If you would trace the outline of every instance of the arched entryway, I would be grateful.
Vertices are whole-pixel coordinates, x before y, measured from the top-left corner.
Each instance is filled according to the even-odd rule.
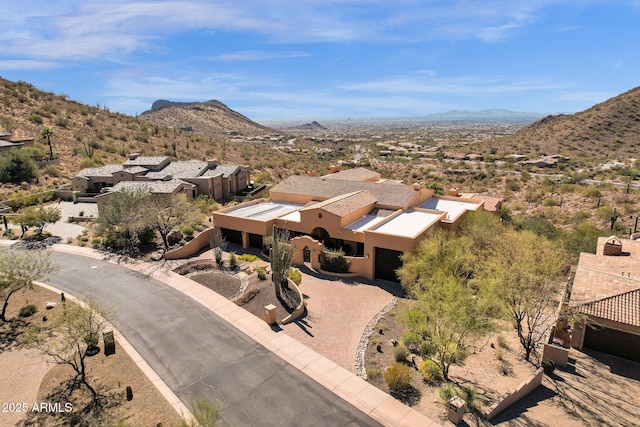
[[[324,228],[320,227],[316,227],[311,233],[311,235],[314,239],[324,243],[324,242],[328,242],[330,240],[330,236],[329,234]]]

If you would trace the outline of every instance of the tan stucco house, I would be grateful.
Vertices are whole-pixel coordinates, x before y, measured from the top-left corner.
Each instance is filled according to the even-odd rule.
[[[599,238],[596,254],[582,253],[571,285],[568,300],[569,306],[586,316],[588,322],[591,326],[578,325],[572,332],[572,346],[579,349],[588,348],[635,361],[640,363],[640,240],[622,239],[613,236]]]
[[[458,197],[435,197],[433,191],[420,186],[412,186],[381,180],[379,174],[362,168],[357,168],[320,177],[293,175],[270,189],[270,199],[256,200],[213,212],[214,224],[228,241],[248,247],[262,248],[264,237],[271,234],[273,225],[288,231],[292,237],[293,260],[295,264],[310,263],[314,267],[319,266],[319,258],[322,247],[342,249],[349,258],[352,273],[371,279],[377,278],[396,281],[395,270],[402,265],[402,255],[411,250],[435,227],[457,229],[466,212],[482,209],[483,200]]]

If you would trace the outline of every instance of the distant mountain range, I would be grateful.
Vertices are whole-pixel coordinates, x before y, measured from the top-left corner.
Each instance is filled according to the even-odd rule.
[[[430,114],[420,118],[416,118],[417,120],[424,119],[431,121],[488,121],[503,122],[507,121],[528,122],[537,120],[545,116],[544,114],[528,112],[519,112],[503,109],[488,109],[478,111],[454,110],[443,113]]]
[[[600,103],[584,111],[573,114],[548,115],[526,126],[509,136],[486,143],[485,149],[499,150],[524,154],[561,154],[573,157],[597,158],[603,160],[614,159],[621,160],[640,157],[640,86]]]

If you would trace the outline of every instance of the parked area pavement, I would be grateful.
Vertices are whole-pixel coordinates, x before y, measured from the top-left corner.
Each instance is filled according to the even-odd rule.
[[[222,425],[345,425],[432,426],[439,425],[364,381],[332,361],[283,332],[272,330],[265,322],[212,291],[159,265],[137,262],[123,266],[102,260],[100,254],[90,249],[67,245],[54,245],[53,259],[62,269],[50,277],[49,282],[58,288],[83,299],[97,297],[103,304],[116,306],[119,318],[116,326],[149,365],[184,403],[195,395],[220,402]]]
[[[396,296],[402,294],[399,285],[384,288],[357,278],[335,278],[314,271],[307,267],[301,267],[303,275],[300,287],[307,303],[307,315],[293,323],[283,326],[284,331],[293,338],[316,351],[351,372],[355,374],[355,360],[358,344],[368,322]]]
[[[83,233],[85,227],[80,223],[68,223],[69,217],[79,217],[81,212],[86,217],[97,217],[98,211],[96,203],[77,203],[61,201],[46,205],[60,208],[61,214],[61,218],[57,223],[47,225],[44,230],[49,232],[63,242],[70,238],[75,238]],[[19,236],[22,234],[19,226],[9,222],[9,227]]]

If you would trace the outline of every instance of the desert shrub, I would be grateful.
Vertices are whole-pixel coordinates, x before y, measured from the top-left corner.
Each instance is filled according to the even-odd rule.
[[[293,281],[296,285],[300,285],[300,284],[302,280],[302,274],[299,269],[294,268],[290,268],[287,273],[287,277]]]
[[[58,168],[54,165],[53,164],[49,164],[45,166],[43,170],[44,174],[48,175],[51,177],[58,177],[60,176],[60,172]]]
[[[510,376],[513,372],[512,364],[505,360],[502,360],[499,369],[500,373],[505,376]]]
[[[384,373],[384,380],[392,393],[400,393],[408,389],[411,384],[411,369],[404,364],[397,362],[387,368]]]
[[[419,371],[423,377],[424,380],[429,383],[434,383],[441,379],[441,370],[439,366],[435,362],[431,360],[426,360],[419,365]]]
[[[0,162],[0,182],[6,183],[7,182],[20,183],[24,181],[30,181],[37,177],[38,173],[37,167],[33,159],[24,152],[16,150],[11,150],[8,155],[3,155],[3,159]]]
[[[505,349],[509,349],[510,348],[508,343],[503,335],[497,335],[496,339],[497,341],[498,346]]]
[[[20,309],[19,314],[20,317],[28,317],[32,315],[37,312],[37,308],[34,304],[31,304],[24,306]]]
[[[143,244],[149,244],[153,242],[156,236],[155,230],[153,228],[149,227],[145,227],[140,230],[137,233],[138,238],[140,243]]]
[[[231,269],[235,269],[237,267],[238,261],[235,252],[231,252],[230,255],[229,261],[229,265]]]
[[[366,371],[367,378],[374,379],[379,378],[381,374],[380,370],[377,368],[368,368]]]
[[[545,374],[549,375],[555,371],[556,366],[555,362],[551,360],[546,359],[544,360],[543,360],[541,364]]]
[[[456,395],[456,389],[454,385],[450,383],[446,383],[439,387],[438,392],[438,393],[440,397],[444,402],[448,402],[452,397]]]
[[[402,341],[411,353],[417,354],[419,353],[419,349],[423,341],[423,337],[420,333],[411,331],[413,332],[408,332],[403,335]]]
[[[344,256],[344,252],[340,251],[332,251],[326,250],[322,252],[321,261],[321,268],[326,271],[330,272],[339,273],[348,273],[350,268],[351,264]]]
[[[194,231],[193,227],[189,226],[184,226],[180,228],[180,230],[182,234],[187,236],[191,236],[193,235],[195,231]]]
[[[250,254],[243,254],[237,257],[239,258],[237,259],[248,262],[253,262],[258,260],[259,259],[257,256]]]
[[[394,349],[394,359],[398,362],[402,362],[406,361],[410,353],[406,346],[403,344],[398,344]]]
[[[263,281],[266,280],[267,276],[266,275],[266,271],[264,268],[260,267],[256,267],[255,270],[257,274],[259,280]]]
[[[556,200],[552,198],[548,198],[543,201],[543,206],[547,207],[556,206],[557,204]]]

